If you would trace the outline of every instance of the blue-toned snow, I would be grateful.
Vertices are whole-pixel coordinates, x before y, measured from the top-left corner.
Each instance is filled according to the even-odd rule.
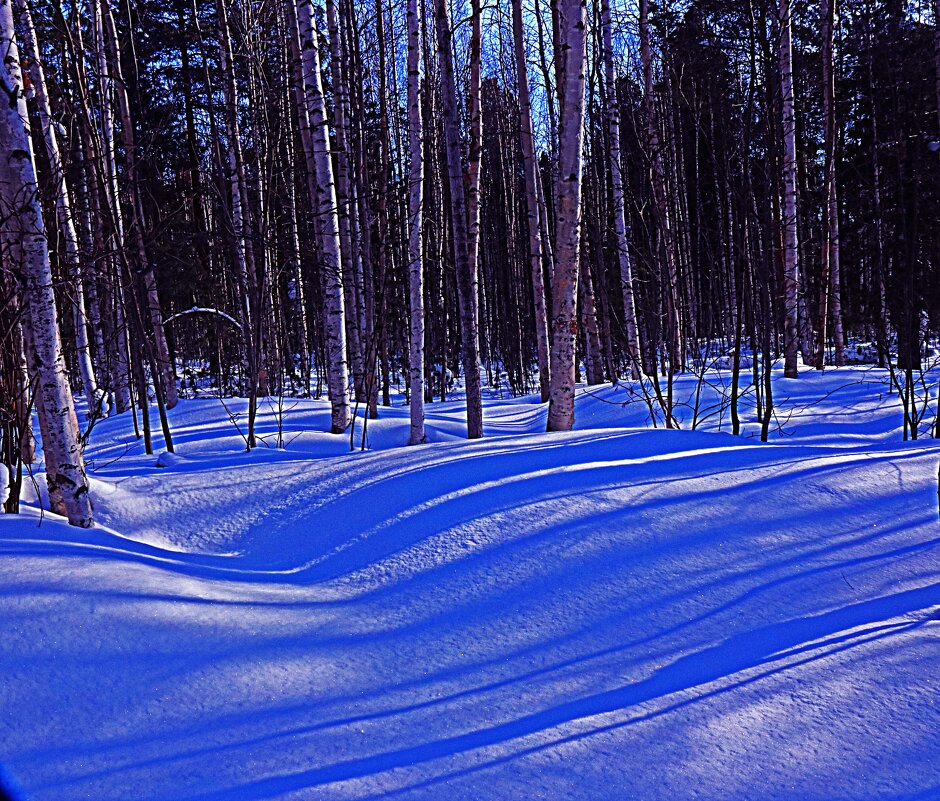
[[[35,800],[166,801],[277,799],[667,799],[884,799],[940,799],[940,530],[937,501],[938,440],[902,441],[900,406],[880,370],[847,368],[776,383],[780,415],[770,443],[726,433],[728,414],[707,416],[701,430],[687,431],[693,410],[679,410],[686,431],[651,430],[644,402],[630,402],[627,388],[581,388],[574,433],[544,435],[545,408],[534,398],[487,400],[485,440],[466,442],[462,402],[427,406],[430,444],[406,449],[407,410],[398,406],[369,424],[369,452],[348,454],[348,438],[326,435],[330,412],[325,401],[285,401],[283,450],[263,445],[249,456],[228,413],[244,411],[240,401],[188,400],[171,413],[178,456],[145,456],[126,415],[97,424],[88,452],[99,529],[80,531],[33,510],[0,519],[0,759]],[[261,428],[273,446],[278,423],[273,405],[263,404]],[[679,395],[694,398],[694,377],[684,377]]]

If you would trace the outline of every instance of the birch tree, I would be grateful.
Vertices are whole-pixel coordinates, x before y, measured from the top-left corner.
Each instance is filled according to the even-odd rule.
[[[31,148],[29,124],[14,28],[12,0],[0,0],[0,48],[5,55],[0,71],[0,80],[10,102],[3,103],[0,115],[0,196],[6,221],[3,241],[19,275],[26,323],[27,352],[41,430],[48,489],[54,511],[66,516],[72,525],[89,528],[93,523],[92,510],[79,435],[78,422],[70,389],[58,326],[53,278],[44,223],[39,198],[35,164]]]
[[[469,58],[469,139],[467,177],[468,255],[472,271],[478,272],[480,217],[480,176],[482,153],[482,119],[481,108],[482,54],[482,13],[481,0],[470,0],[471,12],[471,26]]]
[[[424,296],[424,280],[422,238],[422,210],[424,177],[423,158],[423,131],[421,101],[421,36],[418,0],[407,0],[407,72],[408,138],[410,154],[408,223],[409,317],[409,365],[410,427],[409,444],[419,444],[425,441],[424,416],[425,355]]]
[[[78,237],[73,216],[70,197],[56,130],[53,121],[43,68],[31,13],[26,0],[17,0],[20,24],[23,31],[23,52],[27,64],[38,117],[48,160],[51,180],[55,199],[58,222],[64,241],[65,262],[72,284],[72,309],[77,361],[84,391],[90,409],[95,410],[98,393],[89,340],[84,293],[84,284]]]
[[[799,274],[799,252],[797,232],[797,165],[795,108],[792,69],[792,21],[790,0],[779,0],[778,11],[779,34],[778,39],[778,61],[781,101],[781,115],[783,144],[782,159],[782,183],[783,269],[784,337],[785,360],[784,377],[794,378],[798,377],[798,360],[799,340],[798,336]]]
[[[131,407],[130,391],[131,377],[128,330],[124,313],[124,285],[117,255],[125,252],[125,235],[117,170],[114,121],[113,81],[109,67],[105,39],[105,30],[99,0],[90,0],[89,4],[94,30],[94,48],[99,98],[99,137],[92,129],[91,103],[86,92],[80,62],[80,50],[74,51],[77,90],[81,96],[83,130],[91,157],[88,162],[92,169],[93,184],[99,184],[105,208],[105,216],[111,224],[113,240],[109,243],[101,225],[98,230],[102,252],[106,244],[114,245],[106,263],[112,285],[115,316],[115,338],[113,379],[116,411],[120,413]],[[78,24],[76,37],[81,45],[81,28]]]
[[[559,36],[556,40],[556,77],[560,102],[558,145],[558,177],[555,192],[555,228],[551,360],[551,386],[547,426],[547,431],[569,431],[574,425],[574,401],[576,381],[576,348],[578,329],[577,307],[580,258],[582,153],[586,52],[586,0],[557,0]]]
[[[844,346],[841,299],[839,212],[836,176],[836,141],[837,137],[835,97],[835,73],[833,56],[834,22],[837,0],[821,0],[820,7],[824,139],[825,160],[824,175],[823,236],[820,255],[821,260],[820,301],[818,319],[818,338],[816,360],[817,369],[824,370],[828,319],[831,313],[833,324],[832,328],[835,352],[835,363],[838,367],[844,364]]]
[[[344,298],[344,306],[348,348],[357,400],[362,397],[365,368],[359,308],[360,303],[357,291],[357,276],[362,270],[354,235],[353,215],[354,205],[351,194],[350,167],[350,152],[348,71],[345,61],[339,17],[334,0],[327,0],[326,12],[330,41],[331,63],[334,91],[334,115],[337,204],[341,252]]]
[[[451,27],[446,0],[435,0],[435,14],[447,175],[450,192],[450,214],[460,313],[461,347],[466,389],[468,439],[483,437],[483,422],[478,323],[478,272],[475,258],[471,258],[468,228],[468,211],[461,155],[462,151],[453,62]]]
[[[327,116],[320,66],[318,37],[311,0],[297,0],[296,11],[299,29],[304,100],[310,133],[308,147],[312,148],[312,160],[315,171],[315,195],[310,198],[315,210],[320,243],[320,272],[324,306],[328,384],[332,411],[332,433],[342,433],[348,427],[351,419],[347,360],[343,282],[338,213]]]
[[[780,351],[823,366],[829,342],[839,364],[846,336],[874,339],[883,366],[896,340],[912,377],[924,337],[936,333],[940,233],[934,223],[936,187],[934,23],[921,6],[877,0],[819,0],[809,9],[790,0],[761,4],[637,1],[638,32],[609,0],[592,5],[592,39],[585,45],[585,9],[570,0],[512,0],[510,19],[484,3],[325,0],[325,15],[304,0],[270,4],[173,0],[166,15],[100,0],[79,6],[12,1],[34,93],[29,98],[66,364],[88,395],[92,377],[118,410],[133,409],[125,419],[151,450],[150,383],[164,424],[170,343],[186,379],[179,391],[202,391],[209,375],[218,394],[329,393],[334,430],[349,420],[350,381],[369,419],[391,400],[396,381],[410,390],[415,425],[408,440],[421,441],[420,406],[453,393],[456,373],[467,375],[469,435],[482,434],[481,376],[516,395],[538,387],[550,406],[549,427],[570,427],[578,358],[590,382],[643,373],[649,413],[673,426],[674,375],[701,359],[732,358],[732,431],[748,431],[749,397],[764,437],[774,420],[773,364]],[[0,318],[6,396],[16,395],[17,364],[36,365],[30,330],[16,335],[18,300],[3,289]],[[794,133],[796,64],[817,64],[823,90]],[[0,452],[16,454],[25,412],[5,400]],[[224,316],[171,315],[173,340],[159,346],[162,315],[193,307],[218,309]],[[637,33],[637,63],[624,63],[615,50]],[[13,236],[7,261],[21,246]]]

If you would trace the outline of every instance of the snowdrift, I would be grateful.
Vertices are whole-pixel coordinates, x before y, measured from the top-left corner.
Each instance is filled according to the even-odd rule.
[[[242,454],[235,401],[186,400],[173,412],[177,456],[145,456],[120,418],[99,424],[90,451],[99,528],[78,531],[34,510],[0,518],[0,755],[33,799],[176,801],[220,799],[926,799],[940,797],[940,527],[937,520],[937,442],[901,442],[897,401],[872,371],[845,369],[777,385],[782,418],[772,443],[716,432],[722,414],[707,418],[702,431],[650,429],[646,408],[625,387],[584,390],[578,401],[579,431],[544,435],[544,408],[532,398],[488,400],[486,440],[463,442],[460,403],[428,406],[432,444],[406,449],[407,409],[395,408],[369,424],[368,451],[349,453],[349,439],[321,434],[330,412],[322,401],[290,402],[281,421],[285,445]],[[269,445],[275,441],[279,416],[268,406],[260,421]]]

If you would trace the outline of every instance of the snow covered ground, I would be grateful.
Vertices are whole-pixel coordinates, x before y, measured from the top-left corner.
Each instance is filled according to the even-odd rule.
[[[33,510],[0,518],[0,754],[31,799],[118,801],[241,799],[892,799],[940,799],[940,527],[937,506],[938,441],[901,442],[899,406],[879,370],[847,368],[776,383],[780,427],[770,443],[716,432],[720,415],[707,416],[701,431],[650,429],[646,407],[623,388],[586,388],[578,399],[576,432],[544,434],[545,408],[532,398],[487,400],[485,441],[465,442],[461,403],[428,406],[430,444],[406,449],[407,409],[395,408],[369,424],[369,451],[348,453],[348,439],[324,434],[330,414],[323,401],[289,401],[282,421],[286,448],[261,447],[250,455],[228,413],[243,410],[238,401],[186,400],[171,414],[178,456],[145,456],[123,417],[98,424],[88,451],[99,529],[80,531]],[[266,404],[260,425],[272,447],[279,421]],[[681,382],[682,397],[694,397],[694,379]]]

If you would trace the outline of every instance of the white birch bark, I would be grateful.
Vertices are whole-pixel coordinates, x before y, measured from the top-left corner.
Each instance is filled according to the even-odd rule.
[[[97,388],[89,341],[78,241],[56,130],[52,123],[52,116],[38,44],[31,14],[26,0],[17,0],[20,24],[23,32],[23,52],[27,60],[37,112],[44,140],[55,197],[58,222],[63,236],[66,268],[72,282],[71,301],[75,334],[76,355],[83,388],[90,408],[94,409],[97,399]]]
[[[474,270],[478,270],[479,254],[480,205],[480,176],[482,151],[481,76],[482,40],[482,15],[481,0],[470,0],[471,12],[471,24],[469,66],[469,135],[467,196],[468,236],[468,250],[469,258]]]
[[[104,222],[100,214],[92,211],[92,205],[97,209],[100,201],[97,191],[92,190],[94,171],[90,168],[88,154],[92,149],[90,120],[86,117],[88,84],[84,61],[70,53],[71,66],[81,88],[79,92],[80,122],[75,131],[79,144],[74,148],[77,158],[74,206],[79,218],[73,222],[77,229],[81,251],[87,260],[85,271],[82,275],[85,294],[87,319],[93,343],[93,364],[96,370],[96,382],[99,392],[101,414],[110,415],[115,409],[114,396],[115,384],[111,358],[105,346],[105,331],[112,328],[111,321],[103,315],[102,306],[108,307],[111,298],[102,299],[99,293],[99,280],[106,280],[105,274],[94,257],[104,255],[104,247],[97,247],[105,238],[102,228]],[[79,25],[74,32],[75,53],[84,53],[83,37]]]
[[[820,4],[825,164],[824,175],[825,203],[823,233],[821,248],[821,278],[819,314],[818,318],[819,338],[817,345],[816,367],[821,370],[825,367],[826,335],[829,312],[832,316],[835,353],[835,363],[838,367],[844,364],[844,340],[841,309],[839,219],[835,156],[836,144],[835,73],[833,56],[834,20],[837,0],[821,0]]]
[[[232,230],[237,279],[241,304],[240,315],[249,369],[258,369],[254,363],[253,322],[251,308],[249,257],[245,216],[247,201],[247,188],[241,151],[241,137],[238,116],[239,98],[235,78],[226,0],[217,0],[217,31],[219,46],[220,67],[223,78],[223,90],[225,105],[226,155],[230,204],[230,222]]]
[[[216,0],[217,32],[225,104],[226,156],[226,167],[229,190],[230,207],[228,220],[231,230],[235,260],[237,290],[240,302],[241,334],[246,370],[248,374],[248,427],[246,441],[248,450],[256,446],[254,428],[259,390],[260,364],[260,342],[262,335],[262,320],[253,313],[253,297],[262,297],[257,285],[257,267],[254,250],[250,241],[251,226],[248,221],[249,197],[241,144],[241,135],[238,115],[239,97],[235,74],[227,5],[227,0]]]
[[[478,273],[475,259],[470,258],[466,195],[461,158],[461,146],[453,60],[451,28],[446,0],[435,0],[435,12],[447,172],[450,191],[451,222],[460,314],[461,346],[466,388],[468,439],[483,437],[483,423],[478,324]]]
[[[410,155],[409,176],[408,240],[409,284],[409,377],[410,427],[409,444],[420,444],[426,440],[424,421],[424,391],[425,381],[424,350],[425,346],[423,253],[422,248],[422,213],[424,170],[423,163],[423,129],[421,99],[421,24],[417,0],[407,0],[407,78],[408,138]]]
[[[345,62],[341,28],[335,0],[327,0],[326,5],[328,30],[330,39],[331,66],[334,94],[334,128],[335,134],[337,210],[339,224],[347,343],[354,387],[361,393],[365,374],[365,355],[363,349],[356,279],[357,272],[361,272],[358,248],[354,247],[352,216],[353,208],[350,187],[350,151],[348,70]]]
[[[577,305],[580,251],[582,154],[584,110],[586,45],[586,0],[558,0],[559,34],[555,53],[564,55],[556,62],[556,74],[559,78],[559,95],[562,100],[559,119],[558,174],[555,199],[556,235],[554,258],[551,363],[551,386],[547,431],[566,431],[572,429],[574,422],[574,400],[576,380],[576,345],[578,330]]]
[[[792,69],[792,21],[790,0],[779,0],[778,14],[779,20],[778,62],[781,88],[781,116],[783,140],[782,176],[783,180],[783,203],[782,213],[784,260],[783,288],[785,319],[784,341],[785,345],[784,377],[793,378],[798,377],[799,267],[799,257],[797,231],[797,166],[795,110]]]
[[[590,265],[586,259],[581,258],[580,267],[581,318],[584,330],[584,361],[586,382],[590,385],[596,385],[604,382],[603,357],[598,326],[596,301]]]
[[[30,368],[37,401],[50,497],[56,500],[71,524],[88,528],[93,524],[92,510],[79,435],[79,430],[60,339],[48,246],[38,194],[35,165],[31,148],[28,117],[16,43],[11,0],[0,0],[0,49],[5,55],[0,69],[0,81],[9,101],[0,104],[0,197],[6,222],[4,237],[19,273],[31,361]]]
[[[296,9],[299,30],[304,99],[309,120],[309,143],[312,148],[312,159],[316,172],[316,196],[311,198],[317,215],[321,249],[320,273],[323,290],[328,383],[332,409],[332,432],[339,433],[345,431],[351,420],[346,344],[343,279],[338,214],[327,115],[323,92],[317,36],[311,0],[297,0]]]
[[[89,4],[95,35],[95,53],[100,105],[100,123],[102,159],[104,163],[103,195],[108,207],[108,216],[114,223],[114,246],[116,251],[123,251],[125,244],[123,218],[116,166],[112,79],[108,65],[104,26],[99,0],[90,0]],[[128,332],[124,317],[123,288],[120,269],[115,258],[109,258],[109,266],[112,276],[116,329],[116,343],[113,374],[116,412],[121,413],[131,407]]]

